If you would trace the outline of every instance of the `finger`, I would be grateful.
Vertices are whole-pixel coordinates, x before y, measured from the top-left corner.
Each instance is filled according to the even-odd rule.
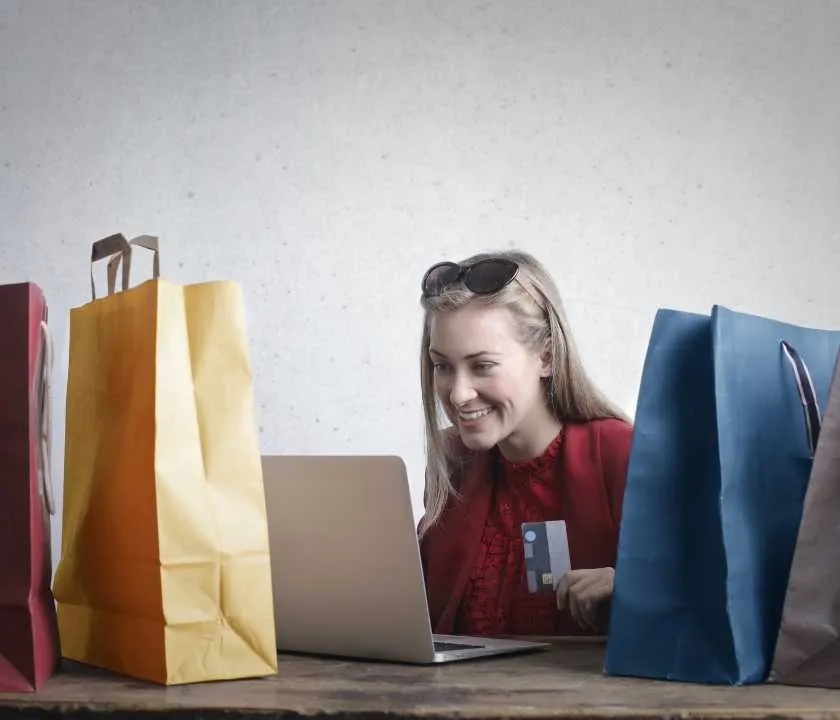
[[[570,592],[567,596],[568,609],[571,616],[579,625],[579,620],[577,604],[577,600]]]
[[[569,587],[576,585],[586,578],[590,573],[589,569],[577,570],[573,570],[569,569],[564,575],[563,578],[568,583]]]
[[[569,591],[574,592],[579,595],[587,591],[592,587],[598,584],[600,581],[599,574],[592,572],[576,576],[569,584]]]
[[[611,584],[607,581],[589,586],[585,592],[576,595],[576,601],[588,623],[596,630],[603,628],[609,615],[610,601],[612,594]]]
[[[594,626],[597,604],[590,596],[569,592],[569,602],[570,608],[573,602],[577,615],[576,619],[581,623],[587,626]]]
[[[599,573],[594,581],[580,588],[578,592],[579,597],[584,597],[595,602],[599,603],[612,597],[614,586],[612,574],[608,572],[603,573]]]
[[[596,632],[603,632],[607,627],[609,623],[610,611],[610,602],[606,597],[592,603],[587,614],[587,618],[590,625]]]
[[[575,598],[583,618],[589,627],[597,631],[602,624],[603,605],[607,602],[610,595],[605,588],[603,583],[599,582],[590,584],[582,593],[577,593]]]
[[[564,575],[558,583],[555,588],[556,603],[558,610],[562,610],[567,606],[569,583],[567,577]]]
[[[578,599],[575,594],[570,592],[568,596],[568,601],[570,613],[572,617],[579,626],[583,628],[587,628],[588,624]]]
[[[589,603],[596,602],[610,595],[610,585],[602,580],[596,580],[585,585],[581,585],[576,587],[571,591],[575,593],[579,601],[585,601]]]
[[[577,624],[583,627],[587,627],[579,606],[577,589],[589,574],[589,570],[571,570],[566,572],[557,586],[557,604],[559,611],[567,607],[570,614]]]
[[[596,629],[597,621],[597,604],[588,599],[581,599],[579,598],[577,602],[582,618],[588,627],[592,629]]]

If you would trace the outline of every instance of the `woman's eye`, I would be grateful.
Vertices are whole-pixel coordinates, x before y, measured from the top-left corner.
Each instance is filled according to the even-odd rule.
[[[433,363],[433,368],[434,372],[439,373],[444,372],[447,368],[447,367],[444,363],[436,362],[438,363]]]
[[[495,363],[487,362],[477,363],[474,367],[477,372],[489,372],[494,366],[495,368]]]

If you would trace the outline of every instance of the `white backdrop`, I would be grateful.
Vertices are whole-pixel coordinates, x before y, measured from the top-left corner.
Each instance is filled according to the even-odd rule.
[[[68,310],[87,301],[89,243],[112,232],[161,235],[163,275],[178,282],[237,278],[245,289],[262,451],[396,453],[407,460],[418,516],[422,489],[422,429],[418,379],[419,279],[429,263],[514,245],[535,253],[555,274],[590,371],[606,391],[632,414],[652,316],[660,305],[706,312],[714,302],[803,324],[840,327],[840,163],[837,70],[840,65],[840,3],[769,0],[734,2],[419,0],[248,1],[0,0],[0,282],[37,281],[47,292],[57,342],[55,475],[61,480]]]

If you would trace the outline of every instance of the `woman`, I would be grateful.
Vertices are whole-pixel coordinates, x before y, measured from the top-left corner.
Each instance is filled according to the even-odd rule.
[[[426,508],[418,529],[432,623],[435,633],[474,635],[541,635],[603,633],[607,624],[632,427],[619,410],[600,394],[586,374],[571,336],[558,291],[547,271],[530,255],[520,252],[476,255],[460,263],[437,263],[424,275],[422,303],[425,312],[421,356],[421,380],[427,439]],[[522,522],[565,520],[572,569],[557,583],[553,594],[528,592],[521,528]],[[440,425],[440,409],[453,426],[443,431]]]

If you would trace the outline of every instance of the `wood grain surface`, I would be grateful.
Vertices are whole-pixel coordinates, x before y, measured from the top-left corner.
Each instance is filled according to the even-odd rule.
[[[603,642],[555,641],[549,649],[528,655],[490,658],[429,667],[300,656],[280,655],[279,675],[265,679],[162,687],[67,662],[38,694],[0,695],[0,717],[27,718],[58,717],[83,718],[100,717],[293,718],[321,716],[340,718],[609,718],[618,717],[681,718],[840,718],[840,690],[791,687],[770,684],[733,688],[604,676],[602,670],[604,651]]]

